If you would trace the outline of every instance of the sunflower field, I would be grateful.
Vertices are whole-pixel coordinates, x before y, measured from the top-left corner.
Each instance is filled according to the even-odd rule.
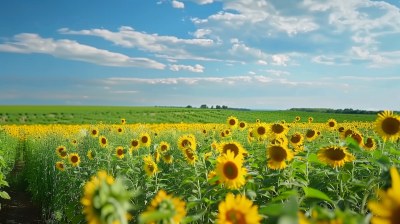
[[[281,224],[302,223],[352,224],[367,223],[400,223],[400,116],[389,110],[378,114],[374,122],[339,122],[332,118],[322,123],[315,123],[312,117],[293,117],[292,121],[264,122],[258,119],[251,123],[242,121],[233,115],[218,123],[175,123],[153,124],[130,123],[129,119],[121,118],[116,124],[46,125],[4,125],[0,127],[0,194],[2,183],[2,177],[9,172],[18,153],[22,155],[25,162],[24,174],[34,200],[41,205],[44,219],[49,223],[247,223],[277,223]]]

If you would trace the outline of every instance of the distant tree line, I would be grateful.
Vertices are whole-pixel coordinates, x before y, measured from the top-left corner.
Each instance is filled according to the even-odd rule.
[[[244,110],[248,111],[251,109],[243,108],[229,108],[228,106],[224,105],[211,105],[211,106],[210,108],[207,104],[203,104],[198,108],[203,109],[222,109],[239,110]],[[187,105],[186,108],[194,108],[193,106],[189,105]]]
[[[314,112],[332,113],[343,114],[376,114],[382,111],[373,111],[354,109],[350,108],[340,109],[319,108],[292,108],[288,110],[295,111]]]

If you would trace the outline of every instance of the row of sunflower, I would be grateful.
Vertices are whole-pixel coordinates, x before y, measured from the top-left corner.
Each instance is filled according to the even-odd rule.
[[[295,118],[295,122],[287,123],[283,121],[272,123],[265,123],[258,120],[254,123],[241,122],[235,117],[229,117],[224,124],[128,124],[124,118],[119,125],[85,125],[19,126],[5,127],[10,130],[18,129],[26,145],[26,172],[30,190],[37,201],[41,202],[45,218],[56,222],[88,223],[178,223],[182,222],[213,223],[277,223],[285,220],[289,223],[359,223],[371,218],[370,211],[375,214],[371,221],[390,220],[398,213],[398,194],[395,168],[391,168],[392,186],[384,195],[384,204],[373,202],[376,198],[375,191],[379,188],[385,189],[390,185],[389,168],[400,164],[399,142],[400,130],[400,117],[387,110],[379,115],[375,123],[338,123],[333,118],[324,123],[313,123],[311,118],[308,123],[299,123],[300,118]],[[390,212],[379,213],[378,208],[384,208]]]

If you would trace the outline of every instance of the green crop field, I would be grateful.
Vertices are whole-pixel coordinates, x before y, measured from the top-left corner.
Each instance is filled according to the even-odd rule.
[[[248,122],[255,122],[257,118],[264,122],[275,122],[284,120],[291,123],[297,115],[301,118],[300,122],[307,122],[309,117],[312,117],[314,122],[325,123],[328,119],[333,118],[339,122],[362,121],[373,121],[377,115],[365,114],[342,114],[319,112],[292,111],[290,110],[275,110],[271,111],[259,110],[212,109],[189,108],[169,107],[133,107],[111,106],[0,106],[0,124],[94,124],[100,122],[110,124],[120,122],[120,118],[125,118],[128,123],[215,123],[224,122],[228,116],[234,116],[241,120]]]
[[[304,109],[273,111],[254,110],[162,107],[48,106],[0,106],[0,206],[11,207],[5,201],[15,199],[7,193],[21,184],[40,207],[42,219],[49,223],[140,223],[233,223],[219,221],[227,217],[239,218],[239,223],[269,223],[274,224],[291,223],[332,223],[355,224],[374,222],[382,210],[389,210],[395,219],[399,211],[398,199],[400,184],[397,168],[400,164],[400,117],[397,112],[386,111],[375,114],[364,111],[351,111],[359,114],[327,113],[325,109]],[[18,164],[23,164],[24,168],[17,176],[14,171]]]

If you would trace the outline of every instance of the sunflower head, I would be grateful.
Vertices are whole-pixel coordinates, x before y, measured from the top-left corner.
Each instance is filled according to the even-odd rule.
[[[374,216],[373,216],[370,223],[382,223],[395,224],[399,222],[400,218],[400,176],[396,167],[390,167],[390,171],[392,182],[391,186],[386,192],[381,190],[378,193],[381,199],[381,202],[371,201],[368,202],[368,206]]]
[[[238,189],[244,185],[245,184],[245,180],[244,176],[245,176],[247,172],[245,168],[242,167],[242,158],[236,157],[235,157],[233,152],[229,150],[226,154],[221,154],[217,160],[217,163],[216,172],[220,180],[227,188],[232,189]]]
[[[170,147],[170,144],[167,142],[163,141],[161,142],[160,142],[157,148],[157,149],[160,153],[164,153],[168,151],[169,151]]]
[[[238,120],[237,118],[233,116],[229,116],[227,119],[227,124],[230,126],[228,127],[235,128],[238,126]]]
[[[308,129],[306,132],[305,136],[307,140],[308,141],[310,142],[314,140],[318,137],[318,130],[312,129]]]
[[[290,140],[290,144],[293,146],[295,146],[302,145],[304,141],[304,137],[301,133],[297,132],[295,133],[291,136],[289,140]]]
[[[331,130],[336,130],[337,126],[337,121],[334,119],[332,118],[328,120],[326,124],[328,129]]]
[[[273,138],[281,137],[286,135],[288,131],[288,126],[283,123],[275,123],[271,125],[269,129],[270,134],[274,137]]]
[[[119,159],[123,159],[126,153],[126,150],[123,148],[125,147],[119,146],[115,148],[115,154]]]
[[[363,143],[363,148],[368,151],[372,151],[376,149],[377,147],[375,139],[371,138],[373,137],[370,137],[366,138],[364,145]]]
[[[186,215],[186,210],[185,206],[186,206],[185,202],[180,199],[167,194],[164,190],[159,190],[157,194],[150,203],[146,211],[139,215],[139,223],[180,223]]]
[[[140,145],[144,146],[145,147],[150,147],[151,143],[151,138],[149,134],[147,133],[141,133],[139,139]]]
[[[149,178],[155,175],[158,171],[158,167],[156,163],[154,162],[153,158],[149,155],[148,155],[143,158],[144,162],[144,169]]]
[[[187,162],[192,165],[195,165],[196,161],[197,161],[198,157],[195,152],[194,150],[193,150],[189,147],[188,147],[182,151]]]
[[[60,161],[55,163],[57,164],[55,166],[58,170],[63,171],[65,170],[64,162]]]
[[[242,158],[243,156],[243,154],[247,154],[247,152],[239,142],[234,141],[230,141],[228,142],[222,142],[218,145],[219,147],[219,152],[223,154],[225,154],[229,151],[233,152],[235,157],[239,156],[240,157]]]
[[[164,153],[162,156],[163,161],[167,164],[171,164],[173,161],[173,155],[172,155],[168,153]]]
[[[69,157],[69,161],[72,166],[78,166],[80,163],[80,158],[78,153],[70,153],[68,159]]]
[[[95,158],[96,154],[97,153],[93,150],[89,150],[88,149],[87,156],[89,160],[93,160]]]
[[[243,121],[239,122],[239,126],[238,124],[240,130],[245,130],[247,126],[247,123]]]
[[[375,131],[381,136],[384,141],[396,141],[399,137],[400,139],[400,116],[393,114],[393,111],[384,111],[380,113],[379,112],[377,120],[375,122]]]
[[[86,182],[84,189],[84,195],[81,200],[83,207],[83,212],[85,215],[88,223],[117,223],[126,222],[130,215],[128,212],[131,208],[130,199],[133,195],[132,192],[127,191],[125,187],[120,180],[116,180],[105,171],[99,171],[96,175],[91,177],[90,181]]]
[[[187,134],[179,137],[177,143],[179,149],[184,150],[188,147],[189,147],[193,150],[196,150],[197,147],[196,140],[195,136],[192,134]]]
[[[130,144],[130,148],[131,152],[133,150],[138,150],[140,146],[140,144],[139,140],[135,139],[131,139]]]
[[[94,128],[90,130],[90,135],[95,138],[98,137],[99,131],[97,128]]]
[[[104,148],[108,145],[108,141],[106,137],[104,136],[100,136],[99,138],[99,142],[101,147]]]
[[[258,208],[255,204],[254,206],[252,201],[248,199],[243,195],[233,195],[232,193],[228,193],[225,200],[219,203],[219,212],[217,218],[217,223],[251,223],[253,224],[260,223],[262,219],[262,216],[258,214]]]
[[[271,169],[283,169],[287,166],[286,161],[290,161],[294,158],[293,152],[284,145],[274,144],[268,144],[267,149],[268,167]]]
[[[67,155],[67,150],[65,146],[61,145],[62,146],[59,146],[56,148],[56,152],[58,156],[62,159],[65,159],[66,158],[68,154]]]
[[[337,146],[332,145],[334,146],[330,146],[324,147],[319,150],[317,155],[319,160],[335,168],[338,167],[345,166],[343,165],[347,162],[352,162],[355,158],[352,154],[347,151],[347,147]]]

